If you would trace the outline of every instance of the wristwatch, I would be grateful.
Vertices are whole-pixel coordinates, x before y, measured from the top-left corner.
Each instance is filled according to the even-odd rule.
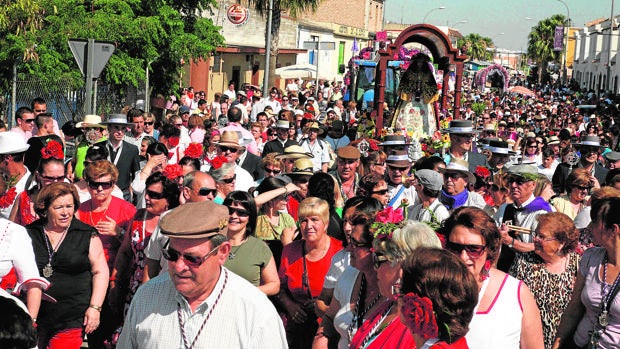
[[[511,243],[507,245],[509,248],[513,248],[515,240],[515,239],[513,236],[512,239]]]

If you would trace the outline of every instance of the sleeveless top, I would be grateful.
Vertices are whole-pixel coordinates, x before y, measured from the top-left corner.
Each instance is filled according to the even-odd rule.
[[[519,289],[522,282],[506,274],[498,292],[487,310],[483,311],[476,310],[469,326],[470,329],[466,336],[467,342],[471,349],[494,349],[498,348],[509,349],[520,349],[520,339],[523,311],[519,298]],[[483,291],[487,288],[483,286]]]

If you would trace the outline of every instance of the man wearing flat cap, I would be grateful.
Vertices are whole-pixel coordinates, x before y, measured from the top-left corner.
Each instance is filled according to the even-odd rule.
[[[551,206],[545,200],[540,197],[535,197],[533,193],[539,176],[538,169],[533,165],[525,165],[521,164],[510,167],[506,180],[508,184],[509,191],[509,195],[513,202],[501,205],[494,216],[495,221],[500,225],[500,235],[504,246],[498,262],[498,269],[507,272],[516,256],[518,257],[523,253],[530,252],[534,250],[533,238],[531,232],[534,231],[538,223],[538,216],[552,211]],[[506,225],[520,227],[524,231],[518,232]]]
[[[168,260],[169,273],[160,275],[139,288],[130,306],[118,344],[120,348],[286,348],[287,344],[283,325],[274,307],[260,290],[223,266],[228,259],[231,247],[226,237],[228,218],[228,208],[209,201],[197,203],[186,203],[161,218],[161,233],[171,238],[163,250],[163,257]]]

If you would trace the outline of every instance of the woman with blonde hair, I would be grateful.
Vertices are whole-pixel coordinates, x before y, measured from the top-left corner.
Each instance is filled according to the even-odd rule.
[[[387,165],[386,167],[387,154],[381,150],[377,150],[369,153],[367,157],[362,158],[362,164],[364,165],[359,167],[360,175],[364,175],[373,173],[381,176],[385,176]]]

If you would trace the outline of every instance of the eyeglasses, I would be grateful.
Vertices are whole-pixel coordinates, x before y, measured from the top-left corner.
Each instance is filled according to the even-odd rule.
[[[518,185],[522,185],[528,182],[530,182],[531,181],[523,177],[517,176],[510,176],[512,177],[507,177],[506,180],[509,185],[513,183],[515,183]]]
[[[391,171],[395,172],[398,171],[402,172],[406,172],[408,168],[406,167],[401,167],[389,166],[388,164],[388,169]]]
[[[461,254],[464,249],[470,259],[476,259],[481,257],[483,253],[486,249],[486,247],[482,245],[468,244],[462,244],[446,241],[445,249],[459,255]]]
[[[550,237],[546,237],[540,236],[538,232],[536,231],[535,231],[532,237],[534,241],[546,242],[555,240],[559,240],[556,238]]]
[[[380,190],[370,192],[373,194],[381,195],[384,195],[388,193],[388,189],[384,189]]]
[[[386,165],[386,163],[384,162],[382,163],[375,163],[372,165],[377,166],[378,166],[382,167]]]
[[[174,125],[175,127],[179,128],[184,125],[183,124],[183,123],[175,123]]]
[[[144,124],[146,125],[150,125],[148,126],[153,125],[154,125],[154,122],[152,121],[145,121]]]
[[[590,191],[592,188],[592,186],[586,186],[575,185],[571,186],[575,189],[577,189],[582,191],[586,190],[584,191]]]
[[[264,169],[266,173],[270,173],[274,175],[276,175],[280,173],[282,171],[279,169],[270,169],[266,167]]]
[[[103,182],[99,182],[88,180],[88,186],[92,189],[97,189],[100,187],[104,190],[110,189],[114,184],[114,181]]]
[[[161,192],[157,192],[149,190],[146,190],[146,195],[148,195],[150,199],[158,200],[161,199],[165,198],[165,193]]]
[[[28,123],[34,123],[35,119],[34,118],[32,119],[22,119],[23,122]]]
[[[473,134],[452,134],[451,138],[452,137],[456,137],[464,139],[471,140],[475,137],[474,136]]]
[[[388,262],[388,260],[386,256],[374,253],[373,254],[373,264],[375,269],[379,269],[382,264],[386,262]]]
[[[242,209],[235,208],[231,207],[228,207],[229,215],[232,216],[234,212],[239,217],[249,217],[250,213],[249,211]]]
[[[45,181],[56,182],[62,181],[67,177],[63,176],[54,177],[52,176],[48,176],[40,175],[42,179],[47,180]]]
[[[114,132],[115,131],[124,130],[125,127],[122,125],[117,125],[113,124],[108,126],[109,129]]]
[[[527,148],[537,148],[537,145],[535,144],[531,144],[533,145],[527,145]]]
[[[178,251],[177,251],[170,247],[169,248],[167,242],[166,248],[162,249],[162,256],[167,260],[171,262],[177,262],[181,257],[185,262],[185,264],[189,267],[195,268],[200,267],[203,262],[218,251],[220,246],[219,245],[215,247],[204,256],[203,257],[199,257],[186,254],[182,254]]]
[[[228,152],[235,153],[239,150],[236,148],[224,146],[218,146],[221,152],[224,153]]]
[[[583,146],[579,149],[581,153],[585,154],[594,153],[598,153],[599,148],[595,147],[585,146]]]
[[[465,177],[461,174],[456,172],[445,172],[444,175],[447,180],[449,178],[455,180]]]
[[[199,189],[198,194],[201,196],[210,196],[208,195],[216,196],[217,194],[217,189],[211,188],[203,187]]]
[[[236,179],[236,175],[237,174],[233,175],[233,177],[225,179],[222,179],[221,182],[228,184],[232,184]]]
[[[338,159],[338,164],[341,165],[351,165],[356,163],[357,161],[358,160],[350,159]]]

